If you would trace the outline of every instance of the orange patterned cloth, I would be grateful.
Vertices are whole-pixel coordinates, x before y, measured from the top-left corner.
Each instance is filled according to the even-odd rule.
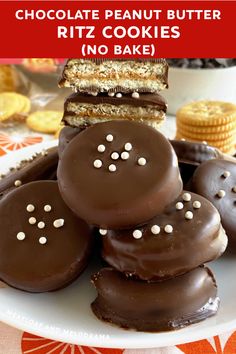
[[[8,326],[0,322],[0,354],[52,354],[182,354],[236,354],[236,331],[196,342],[169,347],[152,349],[120,349],[98,348],[75,345],[60,342],[36,336]],[[42,142],[43,138],[42,136],[31,136],[9,135],[0,131],[0,155],[31,145]]]

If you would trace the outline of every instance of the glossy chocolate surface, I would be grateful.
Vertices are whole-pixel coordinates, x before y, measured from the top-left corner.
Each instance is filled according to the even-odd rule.
[[[2,197],[10,191],[16,188],[14,184],[16,180],[21,181],[22,185],[33,181],[42,180],[56,179],[56,173],[58,162],[58,147],[54,147],[37,154],[31,159],[23,161],[19,164],[19,169],[13,168],[0,182],[0,198]]]
[[[51,181],[39,181],[26,184],[7,194],[0,203],[0,222],[1,226],[0,249],[0,279],[9,285],[15,288],[31,292],[41,292],[57,290],[67,285],[77,278],[84,269],[88,262],[92,240],[92,236],[89,226],[83,221],[75,216],[65,204],[62,199],[59,192],[57,182]],[[59,219],[63,221],[63,225],[60,227],[54,227],[54,221]],[[17,236],[19,232],[24,233],[25,237],[23,240],[19,240]],[[34,210],[30,212],[26,210],[29,205],[34,205]],[[51,211],[47,212],[44,209],[45,205],[51,206]],[[36,223],[30,223],[31,218],[36,218]],[[46,239],[46,243],[39,243],[45,241],[42,237]]]
[[[64,151],[58,166],[58,173],[59,187],[63,198],[70,208],[79,216],[91,224],[103,227],[118,229],[140,224],[150,219],[160,212],[179,195],[182,189],[182,182],[180,178],[176,155],[168,140],[161,134],[152,128],[140,123],[125,121],[108,121],[110,122],[96,124],[86,129],[74,138]],[[125,146],[128,142],[132,145],[132,149],[128,153],[130,157],[126,160],[121,159],[121,153],[125,151]],[[95,160],[100,160],[103,165],[99,168],[94,168]],[[116,160],[112,159],[111,154],[116,151],[120,157]],[[98,152],[98,145],[105,145],[105,152]],[[145,158],[146,165],[138,165],[139,158]],[[105,138],[109,135],[113,137],[113,142],[108,142]],[[117,170],[112,172],[108,169],[111,164]]]
[[[215,208],[209,201],[202,197],[192,193],[188,193],[191,197],[191,201],[183,201],[182,195],[173,203],[166,208],[165,212],[155,217],[146,225],[128,230],[108,230],[106,235],[102,236],[103,244],[102,254],[105,261],[119,271],[138,278],[151,281],[170,278],[189,271],[204,263],[217,258],[224,252],[227,244],[227,239],[221,227],[219,214]],[[141,231],[142,235],[139,239],[134,238],[133,234],[135,230]],[[184,209],[178,210],[176,209],[176,203],[182,203]],[[155,225],[160,228],[158,234],[153,233],[153,226]],[[198,210],[194,207],[196,201],[200,202],[201,206]],[[173,228],[172,232],[167,233],[169,226]],[[189,212],[193,219],[187,219]]]
[[[192,182],[191,186],[192,190],[208,199],[218,210],[221,216],[222,224],[225,229],[230,241],[236,242],[236,162],[216,159],[204,163],[198,167],[193,176]],[[218,195],[221,190],[224,196],[221,197]]]
[[[217,287],[213,276],[210,270],[204,267],[200,267],[190,272],[178,277],[163,282],[151,283],[137,281],[127,278],[122,274],[111,268],[105,268],[93,276],[92,280],[98,292],[98,296],[92,304],[93,311],[98,318],[124,328],[128,328],[135,329],[139,331],[161,331],[174,330],[205,319],[213,315],[217,312],[219,301],[216,297],[217,293]]]

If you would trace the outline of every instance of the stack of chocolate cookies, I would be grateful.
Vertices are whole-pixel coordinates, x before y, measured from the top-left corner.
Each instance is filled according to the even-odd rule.
[[[94,236],[101,241],[101,254],[107,266],[92,276],[92,281],[99,294],[92,304],[92,310],[99,319],[139,331],[160,331],[177,329],[202,320],[216,314],[219,303],[216,283],[212,272],[203,264],[219,257],[226,250],[227,238],[221,225],[219,213],[211,203],[202,196],[184,191],[176,154],[170,142],[152,126],[142,123],[150,120],[145,118],[144,110],[151,105],[135,106],[130,101],[146,102],[148,94],[143,101],[141,91],[155,92],[166,86],[167,67],[165,61],[97,61],[76,59],[68,62],[63,74],[64,85],[74,86],[81,92],[73,95],[78,112],[91,111],[91,117],[84,120],[80,114],[66,110],[64,120],[73,127],[63,128],[59,140],[59,160],[56,149],[47,151],[23,163],[0,182],[0,220],[2,232],[0,240],[0,279],[12,287],[31,292],[55,291],[68,285],[78,277],[89,263],[91,252],[95,247]],[[229,166],[225,172],[217,172],[221,177],[220,182],[228,181],[227,193],[235,193],[234,175]],[[126,96],[126,104],[106,103],[107,119],[95,115],[97,105],[102,111],[104,102],[111,99],[117,101]],[[127,116],[118,116],[117,106],[120,112],[127,109]],[[109,92],[121,94],[117,97],[108,96]],[[197,160],[204,158],[206,150],[202,154]],[[57,165],[57,182],[54,174]],[[91,124],[98,119],[100,124]],[[14,223],[9,216],[14,214]],[[185,155],[179,147],[179,154]],[[99,103],[93,103],[97,98]]]
[[[167,82],[168,66],[165,60],[161,59],[139,60],[78,59],[70,59],[65,66],[60,84],[61,87],[70,87],[77,91],[66,99],[63,119],[64,123],[74,127],[85,127],[99,122],[103,122],[111,120],[122,120],[141,121],[157,129],[164,120],[167,107],[164,98],[158,93],[168,86]]]
[[[92,280],[98,292],[98,296],[91,307],[98,318],[118,325],[125,328],[132,328],[142,331],[157,331],[177,329],[204,319],[216,313],[219,305],[215,280],[210,270],[202,264],[217,258],[224,252],[227,244],[227,238],[221,225],[219,214],[209,201],[198,195],[183,191],[176,155],[170,143],[161,133],[142,123],[119,120],[96,124],[84,130],[71,140],[61,155],[58,167],[58,182],[62,197],[70,209],[78,216],[98,228],[98,233],[102,239],[102,256],[108,265],[93,276]]]

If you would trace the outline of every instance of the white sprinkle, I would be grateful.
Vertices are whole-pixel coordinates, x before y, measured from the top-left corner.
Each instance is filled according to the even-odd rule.
[[[133,233],[133,237],[136,239],[140,239],[142,236],[142,232],[139,230],[134,230]]]
[[[38,226],[39,229],[41,229],[45,228],[45,223],[41,221],[40,221],[37,226]]]
[[[14,183],[15,187],[18,187],[22,185],[22,182],[20,180],[16,180]]]
[[[223,175],[221,175],[225,178],[227,178],[231,175],[229,171],[224,171]]]
[[[47,150],[43,150],[41,153],[42,156],[47,156],[48,155],[48,151]]]
[[[105,150],[105,145],[101,144],[100,144],[97,149],[98,152],[103,153]]]
[[[232,189],[233,192],[236,193],[236,187],[235,185]]]
[[[28,221],[30,222],[28,223],[32,225],[36,224],[37,221],[35,217],[30,217]]]
[[[129,157],[129,153],[125,151],[126,152],[122,152],[121,155],[121,159],[123,160],[127,160]]]
[[[105,229],[99,229],[99,233],[104,236],[107,234],[107,230]]]
[[[121,98],[122,97],[122,93],[117,93],[116,96],[117,98]]]
[[[138,159],[138,165],[141,166],[145,166],[147,161],[146,160],[146,159],[142,157]]]
[[[47,238],[45,237],[40,237],[39,239],[39,243],[42,244],[42,245],[47,243]]]
[[[182,141],[186,141],[186,139],[184,138],[179,139]]]
[[[164,228],[164,231],[167,233],[172,233],[173,231],[173,227],[172,226],[168,224],[168,226],[167,224]]]
[[[184,204],[181,202],[177,202],[176,205],[176,209],[178,210],[182,210],[184,208]]]
[[[128,143],[125,144],[124,149],[127,151],[131,151],[132,149],[132,144],[128,142]]]
[[[92,92],[91,93],[92,96],[97,96],[98,94],[99,93],[94,91]]]
[[[184,193],[182,197],[184,201],[188,202],[189,201],[191,200],[191,194],[189,193]]]
[[[113,97],[115,96],[115,93],[113,92],[108,92],[108,96]]]
[[[28,204],[26,208],[27,211],[29,212],[33,212],[35,210],[35,206],[31,204]]]
[[[18,235],[16,236],[19,241],[20,239],[20,241],[25,239],[26,236],[24,232],[20,232],[16,234]]]
[[[119,153],[115,152],[114,151],[111,155],[111,159],[115,160],[119,159]]]
[[[112,142],[114,138],[112,134],[108,134],[106,137],[106,141],[111,142]]]
[[[193,204],[193,208],[198,209],[201,207],[201,202],[197,201],[194,201]]]
[[[136,99],[140,97],[138,92],[133,92],[132,94],[132,98],[136,98]]]
[[[226,193],[224,190],[219,190],[219,192],[217,194],[218,197],[221,198],[225,197]]]
[[[160,228],[158,225],[153,225],[151,228],[151,230],[152,234],[156,235],[159,234],[161,229]]]
[[[64,224],[64,219],[57,219],[53,222],[53,226],[56,228],[59,228],[63,226]]]
[[[191,211],[187,211],[185,214],[185,219],[189,220],[193,219],[193,213]]]
[[[116,165],[112,164],[110,164],[108,168],[110,172],[115,172],[116,170]]]
[[[97,159],[93,162],[93,166],[96,168],[101,168],[102,166],[102,161],[98,159]]]
[[[52,209],[51,205],[45,205],[44,208],[45,213],[46,212],[50,212]]]
[[[202,144],[207,145],[207,141],[202,141]]]

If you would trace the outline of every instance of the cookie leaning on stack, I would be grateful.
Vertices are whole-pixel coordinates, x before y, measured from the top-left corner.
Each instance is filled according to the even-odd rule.
[[[200,101],[188,104],[179,109],[176,115],[177,127],[177,139],[184,139],[199,142],[205,141],[210,145],[220,149],[222,152],[231,154],[235,151],[236,135],[236,105],[230,103],[218,101]]]

